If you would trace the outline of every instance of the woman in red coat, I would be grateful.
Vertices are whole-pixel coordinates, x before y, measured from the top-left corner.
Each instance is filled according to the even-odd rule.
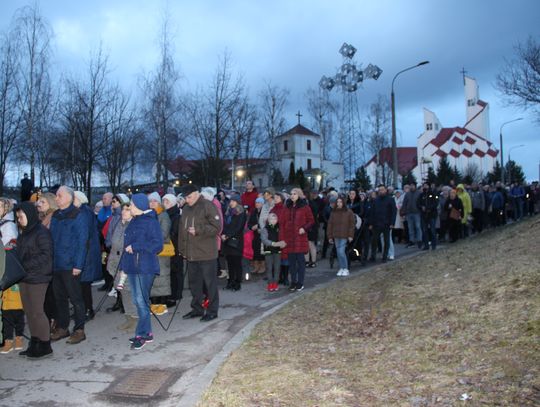
[[[291,277],[291,283],[289,289],[291,292],[304,290],[305,262],[304,254],[308,252],[309,247],[307,233],[314,224],[314,219],[313,214],[301,189],[295,187],[291,192],[291,197],[287,200],[280,217],[280,229],[279,234],[281,240],[286,242],[286,247],[289,263],[289,269]]]

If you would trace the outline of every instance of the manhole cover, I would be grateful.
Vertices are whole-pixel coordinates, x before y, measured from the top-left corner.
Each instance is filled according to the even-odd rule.
[[[127,397],[150,398],[156,395],[163,386],[169,382],[173,375],[173,373],[168,371],[158,370],[141,369],[139,370],[130,370],[128,374],[110,387],[107,391],[108,394],[114,396]]]

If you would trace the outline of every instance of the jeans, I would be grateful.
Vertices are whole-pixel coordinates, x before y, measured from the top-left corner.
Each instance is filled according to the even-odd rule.
[[[279,278],[280,271],[281,265],[281,253],[272,253],[265,256],[266,270],[266,275],[269,282],[277,282]]]
[[[424,249],[429,248],[429,243],[431,242],[432,251],[436,249],[437,242],[436,231],[436,218],[428,218],[422,217],[421,222],[422,220],[423,241]]]
[[[421,220],[420,214],[416,213],[411,214],[407,214],[407,218],[409,234],[409,239],[410,243],[418,243],[422,241],[422,237]]]
[[[339,267],[341,269],[348,269],[348,261],[346,253],[347,241],[347,239],[341,238],[336,238],[335,240],[334,238]]]
[[[135,336],[146,336],[152,332],[151,325],[150,300],[150,294],[155,276],[155,274],[148,274],[128,274],[128,280],[130,285],[133,303],[137,309],[138,317],[139,317],[135,333]]]
[[[513,216],[515,221],[520,220],[522,219],[523,215],[523,202],[522,198],[514,198],[512,203],[513,203]]]
[[[303,253],[289,253],[288,256],[289,265],[289,269],[291,277],[291,283],[292,285],[296,284],[300,286],[304,286],[305,270],[305,259]]]

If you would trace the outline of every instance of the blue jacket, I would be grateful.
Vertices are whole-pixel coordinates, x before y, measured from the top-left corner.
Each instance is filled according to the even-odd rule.
[[[157,254],[163,249],[163,237],[159,222],[156,214],[154,210],[149,210],[139,216],[135,216],[131,221],[126,229],[124,239],[124,249],[131,244],[133,251],[133,255],[124,251],[120,263],[120,269],[128,274],[155,274],[159,275],[160,270],[158,258]]]
[[[80,216],[80,210],[71,204],[68,208],[55,211],[51,219],[50,231],[52,236],[54,247],[54,252],[53,271],[70,271],[74,268],[83,270],[85,264],[86,252],[86,243],[88,234],[88,230],[85,226],[84,216]]]
[[[102,279],[101,252],[97,219],[94,213],[88,205],[84,204],[79,208],[80,214],[84,221],[85,233],[85,242],[86,258],[84,267],[81,274],[81,282],[92,282]]]

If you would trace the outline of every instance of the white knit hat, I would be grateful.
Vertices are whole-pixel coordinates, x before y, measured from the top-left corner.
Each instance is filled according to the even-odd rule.
[[[77,199],[82,203],[80,204],[88,204],[88,199],[86,195],[81,191],[75,191],[74,194]]]
[[[205,187],[201,189],[201,193],[205,199],[212,201],[217,193],[217,192],[216,188],[212,187]]]
[[[161,198],[158,192],[153,192],[148,195],[148,200],[150,201],[154,200],[161,204],[162,202]]]
[[[170,202],[171,204],[175,205],[177,203],[177,199],[175,195],[171,194],[165,194],[162,198],[162,200],[166,200]]]

